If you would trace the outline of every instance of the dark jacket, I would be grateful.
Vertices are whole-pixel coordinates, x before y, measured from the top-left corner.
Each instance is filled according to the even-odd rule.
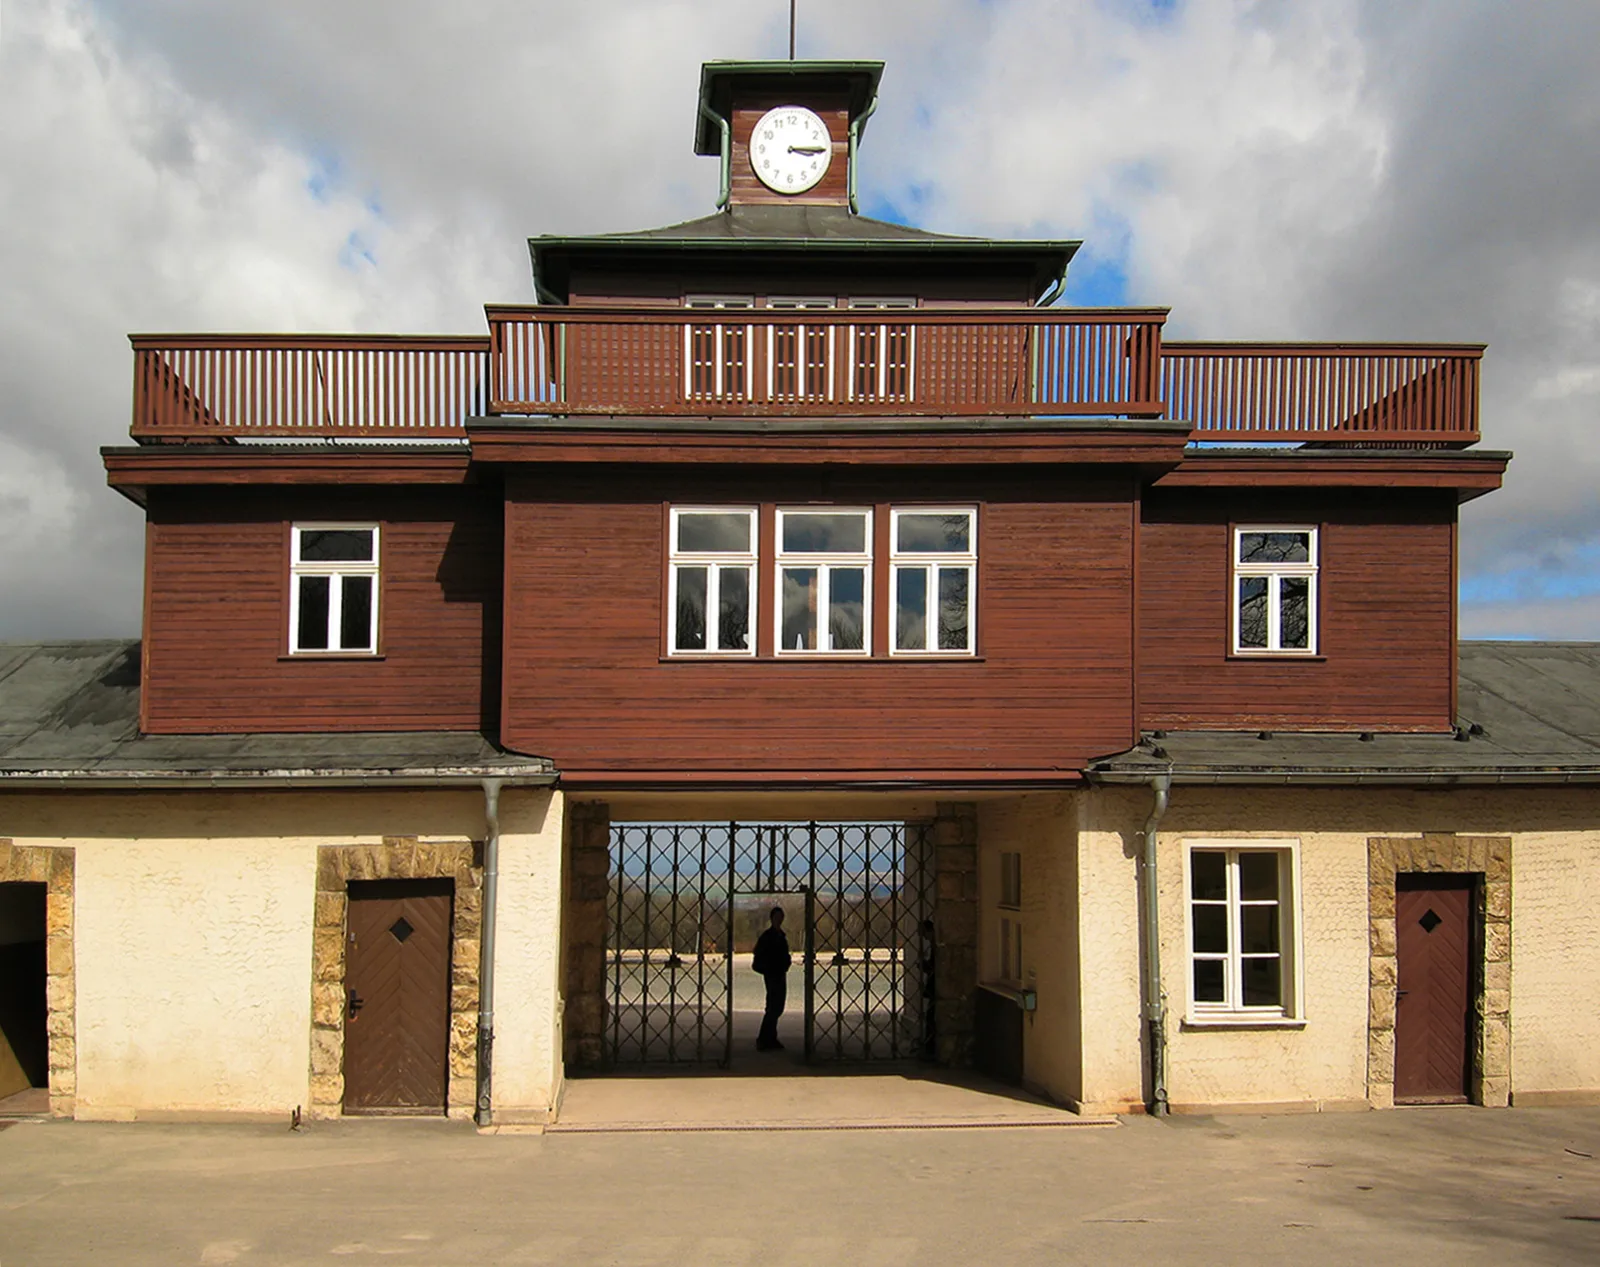
[[[753,969],[762,975],[787,973],[792,963],[788,939],[781,929],[770,927],[758,939],[754,948]]]

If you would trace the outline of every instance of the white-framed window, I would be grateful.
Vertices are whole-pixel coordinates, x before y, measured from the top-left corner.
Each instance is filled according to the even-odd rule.
[[[705,323],[684,323],[684,367],[686,400],[751,399],[754,387],[751,371],[751,351],[754,339],[753,325],[731,316],[711,318]],[[695,295],[684,298],[685,307],[730,313],[754,307],[754,298],[748,295]]]
[[[873,512],[867,508],[821,507],[777,510],[776,574],[778,600],[775,609],[777,653],[868,655],[872,644],[870,632]]]
[[[1197,1018],[1292,1018],[1300,1015],[1298,841],[1234,841],[1188,841],[1185,882],[1190,976],[1190,1016]]]
[[[754,507],[673,507],[670,512],[669,581],[668,609],[670,616],[669,653],[676,655],[711,654],[754,654],[753,621],[758,538],[757,513]]]
[[[1232,556],[1233,588],[1233,649],[1236,654],[1270,653],[1315,654],[1318,596],[1318,530],[1312,526],[1268,526],[1236,526],[1233,531]]]
[[[974,507],[947,508],[898,508],[891,510],[891,592],[894,605],[893,654],[971,655],[974,651],[974,602],[977,558],[977,513]]]
[[[291,526],[289,653],[376,654],[379,605],[379,526],[372,523],[296,523]]]
[[[833,377],[835,325],[825,322],[806,322],[802,317],[791,324],[770,324],[767,328],[767,400],[776,401],[828,400],[834,397]],[[835,308],[833,298],[810,296],[773,296],[766,301],[769,309],[801,312]]]
[[[915,397],[915,327],[910,323],[886,318],[876,322],[853,322],[850,326],[848,397],[853,400],[883,400],[911,402]],[[910,298],[854,297],[849,300],[850,309],[879,311],[915,309],[916,301]]]

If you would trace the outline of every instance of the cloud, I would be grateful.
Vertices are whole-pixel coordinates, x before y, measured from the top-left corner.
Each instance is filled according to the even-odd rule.
[[[884,58],[883,100],[863,150],[862,192],[937,229],[1088,238],[1075,296],[1172,305],[1175,336],[1485,341],[1484,443],[1518,451],[1505,489],[1464,508],[1462,550],[1467,581],[1537,572],[1539,587],[1471,603],[1463,627],[1600,637],[1586,589],[1600,543],[1595,435],[1600,399],[1600,7],[1588,0],[1542,0],[1536,12],[1490,0],[1192,0],[1155,4],[1124,0],[804,0],[800,55]],[[715,197],[716,165],[689,152],[699,62],[710,57],[781,55],[787,36],[785,7],[724,0],[608,0],[591,4],[322,0],[9,0],[0,33],[0,422],[0,638],[134,633],[139,623],[139,513],[104,488],[96,447],[125,440],[131,362],[124,335],[140,329],[481,330],[483,301],[529,299],[525,236],[650,226],[708,212]]]

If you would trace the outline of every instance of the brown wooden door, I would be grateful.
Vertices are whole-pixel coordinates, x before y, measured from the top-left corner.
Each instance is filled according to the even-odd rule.
[[[1395,1099],[1410,1102],[1466,1102],[1468,1085],[1470,1012],[1474,985],[1470,959],[1473,943],[1473,878],[1465,875],[1403,874],[1397,877],[1396,906],[1396,934],[1398,979],[1395,1042]]]
[[[442,1112],[446,1109],[453,883],[447,880],[352,882],[349,887],[344,1055],[344,1108],[347,1113]]]

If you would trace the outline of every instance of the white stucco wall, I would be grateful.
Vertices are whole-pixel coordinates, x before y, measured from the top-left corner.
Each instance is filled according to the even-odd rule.
[[[288,1112],[306,1099],[312,920],[316,847],[305,840],[178,839],[92,840],[77,844],[77,901],[78,1117],[117,1116],[140,1109]]]
[[[1036,992],[1036,1010],[1023,1016],[1023,1085],[1060,1103],[1077,1105],[1082,1099],[1076,812],[1071,796],[1059,793],[1030,795],[983,803],[979,808],[980,874],[980,976],[992,975],[998,955],[998,909],[996,903],[1000,852],[1017,850],[1022,856],[1023,981]]]
[[[560,959],[563,839],[563,797],[544,790],[508,789],[502,796],[495,988],[495,1035],[492,1087],[495,1122],[544,1122],[558,1099],[562,1074]]]
[[[77,1116],[117,1119],[174,1115],[249,1114],[287,1115],[308,1101],[312,938],[318,846],[380,844],[385,836],[413,836],[442,842],[483,838],[482,792],[462,791],[266,792],[148,792],[0,797],[0,835],[19,845],[67,846],[76,850],[75,917]],[[514,916],[512,941],[537,942],[540,934],[518,934]],[[556,935],[547,929],[547,960],[556,954]]]
[[[1589,1102],[1600,1102],[1600,924],[1595,920],[1592,896],[1600,890],[1600,828],[1583,831],[1532,831],[1514,835],[1512,855],[1512,1085],[1514,1102],[1536,1103],[1546,1095],[1558,1100],[1578,1091]]]

